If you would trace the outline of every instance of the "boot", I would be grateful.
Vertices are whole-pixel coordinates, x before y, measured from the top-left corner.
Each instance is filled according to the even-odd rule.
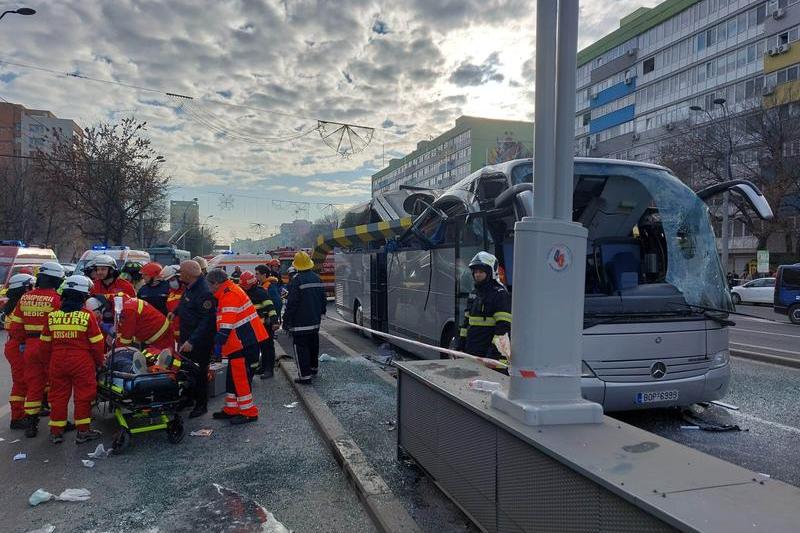
[[[204,405],[195,405],[195,406],[188,416],[190,418],[195,418],[203,415],[207,413],[207,407]]]
[[[230,419],[237,415],[232,415],[227,413],[223,411],[213,412],[212,417],[214,419]]]
[[[28,423],[27,427],[25,429],[25,436],[28,438],[35,438],[38,433],[38,424],[39,420],[38,415],[32,415],[27,417]]]
[[[235,416],[230,419],[230,423],[233,425],[240,425],[248,423],[257,421],[259,416],[246,416],[241,414]]]
[[[64,439],[63,434],[59,433],[51,433],[50,436],[50,442],[53,444],[60,444],[64,442]]]
[[[76,435],[76,443],[79,444],[90,441],[98,439],[102,437],[102,433],[99,431],[91,428],[84,431],[78,431]]]
[[[27,418],[20,418],[22,419],[10,420],[10,429],[15,430],[22,430],[27,429],[29,423]]]

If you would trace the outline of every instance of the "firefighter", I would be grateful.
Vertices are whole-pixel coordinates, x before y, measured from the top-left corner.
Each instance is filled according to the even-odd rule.
[[[276,278],[278,288],[284,285],[282,277],[280,270],[280,261],[277,259],[272,259],[268,262],[269,272],[270,276]]]
[[[131,297],[135,297],[136,292],[132,284],[126,280],[121,278],[115,259],[107,254],[99,254],[89,261],[87,270],[91,273],[90,277],[94,280],[91,292],[92,296],[99,294],[104,295],[115,295],[121,292]]]
[[[158,262],[151,262],[146,264],[142,267],[141,272],[144,283],[139,289],[137,293],[138,298],[146,301],[160,312],[166,316],[169,312],[167,308],[167,300],[169,292],[169,282],[158,278],[163,268]]]
[[[267,339],[268,334],[256,310],[245,292],[231,280],[225,272],[219,269],[209,271],[206,278],[218,303],[216,320],[217,332],[215,339],[215,352],[229,361],[226,379],[226,398],[223,410],[212,415],[216,419],[228,419],[235,425],[256,421],[258,417],[258,410],[254,403],[251,386],[252,375],[249,371],[248,364],[258,360],[259,344]]]
[[[300,384],[310,384],[312,377],[318,374],[319,332],[321,317],[326,312],[326,299],[324,291],[324,286],[317,274],[312,271],[314,263],[305,251],[298,251],[295,256],[292,265],[297,272],[288,285],[288,295],[283,318],[283,328],[291,333],[299,375],[294,381]]]
[[[130,346],[135,341],[139,342],[152,353],[159,353],[167,349],[172,354],[175,349],[175,340],[167,317],[143,299],[123,297],[123,307],[117,324],[116,339],[120,346]],[[86,305],[86,309],[93,313],[99,322],[106,311],[113,311],[113,302],[101,295],[88,298]]]
[[[9,397],[9,402],[11,413],[10,429],[26,429],[28,421],[25,416],[24,403],[26,394],[24,352],[26,338],[23,330],[19,328],[12,329],[10,317],[22,295],[34,288],[35,278],[28,274],[15,274],[9,279],[8,288],[6,295],[8,299],[3,310],[5,317],[5,329],[10,332],[4,348],[5,356],[9,363],[11,371],[12,385]]]
[[[255,372],[260,375],[261,379],[268,379],[274,376],[275,355],[274,332],[279,328],[277,312],[268,291],[258,284],[257,276],[246,270],[240,277],[239,285],[246,293],[266,327],[268,338],[260,344],[261,362]]]
[[[507,290],[498,280],[498,262],[495,256],[484,250],[475,255],[469,264],[474,282],[474,290],[468,301],[463,324],[460,330],[456,348],[461,351],[477,356],[501,359],[500,346],[502,337],[509,335],[512,321],[510,296]]]
[[[93,284],[90,279],[80,275],[74,275],[65,279],[62,294],[61,309],[50,313],[41,336],[41,350],[50,361],[51,388],[50,393],[51,412],[50,417],[50,441],[55,444],[63,443],[63,434],[66,429],[69,399],[73,397],[76,430],[76,444],[99,439],[103,434],[91,428],[91,408],[96,396],[96,370],[104,363],[103,336],[95,316],[83,307]]]
[[[130,261],[125,263],[121,271],[120,278],[129,281],[137,292],[143,284],[143,277],[141,273],[142,265],[140,262]]]
[[[49,313],[59,309],[61,300],[57,291],[64,278],[64,268],[56,262],[45,262],[40,267],[36,280],[36,288],[22,295],[10,318],[13,335],[25,335],[24,357],[26,392],[24,407],[27,418],[26,437],[33,438],[38,434],[38,421],[48,381],[49,358],[41,349],[40,336],[47,322]]]
[[[261,285],[268,293],[273,303],[279,323],[281,317],[283,302],[281,298],[280,287],[280,282],[275,276],[273,271],[266,265],[259,265],[255,267],[256,277]]]
[[[240,267],[239,266],[235,266],[234,270],[231,275],[230,278],[235,284],[238,284],[242,271]]]
[[[188,369],[190,373],[190,396],[195,405],[189,415],[190,419],[207,413],[208,379],[208,372],[216,331],[215,317],[216,309],[213,295],[198,263],[192,260],[182,261],[180,268],[180,277],[186,288],[175,312],[176,319],[180,319],[179,341],[181,354],[192,360],[197,365],[190,365]]]
[[[186,288],[180,277],[180,266],[176,265],[168,265],[162,269],[158,279],[168,282],[168,292],[166,302],[167,317],[170,321],[172,325],[173,334],[176,338],[180,338],[180,321],[176,312]]]

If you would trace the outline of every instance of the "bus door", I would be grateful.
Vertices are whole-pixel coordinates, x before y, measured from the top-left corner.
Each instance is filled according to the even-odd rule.
[[[380,251],[370,254],[370,327],[375,330],[384,332],[388,332],[388,303],[387,292],[388,288],[387,277],[387,255],[385,251]]]

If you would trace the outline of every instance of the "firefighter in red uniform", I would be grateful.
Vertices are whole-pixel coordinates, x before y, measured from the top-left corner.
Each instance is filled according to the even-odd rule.
[[[231,423],[236,425],[256,421],[258,417],[258,410],[253,401],[251,386],[252,374],[248,365],[258,361],[260,343],[267,339],[268,335],[263,323],[246,293],[237,285],[230,280],[225,272],[219,269],[214,269],[207,274],[206,279],[217,301],[217,334],[215,338],[215,353],[229,359],[226,381],[226,398],[223,410],[212,415],[216,419],[230,419]]]
[[[176,313],[178,306],[185,291],[185,286],[179,279],[180,269],[178,265],[169,265],[164,267],[159,275],[159,279],[169,283],[169,289],[167,297],[166,305],[168,313],[167,317],[170,321],[174,338],[180,338],[180,327],[179,318]]]
[[[96,397],[96,370],[104,363],[103,335],[93,314],[84,308],[84,303],[89,294],[92,284],[90,279],[80,275],[73,275],[65,280],[62,293],[61,309],[50,313],[41,336],[41,351],[48,356],[50,363],[51,389],[50,394],[51,411],[50,418],[50,439],[53,444],[63,443],[63,434],[67,425],[68,404],[74,390],[74,404],[75,424],[77,429],[76,444],[100,438],[102,433],[91,428],[91,406]]]
[[[120,273],[114,258],[106,254],[99,254],[90,260],[87,270],[91,273],[91,276],[94,281],[91,291],[91,295],[115,295],[121,292],[130,297],[136,297],[136,292],[134,286],[126,280],[119,277]]]
[[[10,318],[20,298],[27,292],[33,289],[36,280],[32,275],[19,273],[12,276],[9,281],[7,295],[8,299],[3,310],[5,317],[5,328],[9,333],[4,350],[5,356],[9,363],[11,369],[12,385],[9,397],[9,402],[11,413],[10,429],[26,429],[28,421],[25,417],[24,405],[26,390],[24,375],[24,347],[26,339],[24,332],[21,328],[13,328]]]
[[[264,323],[269,337],[260,344],[261,360],[260,364],[256,366],[256,373],[260,375],[262,380],[274,377],[275,354],[274,339],[274,332],[279,328],[276,310],[267,290],[258,284],[257,276],[249,271],[244,271],[240,278],[239,285],[247,294]]]
[[[38,419],[41,411],[48,379],[49,358],[40,349],[40,336],[47,322],[49,313],[59,309],[61,300],[57,290],[64,279],[64,268],[56,262],[45,262],[40,267],[36,280],[36,288],[26,293],[21,297],[10,318],[11,329],[15,331],[14,335],[25,334],[25,345],[24,349],[26,393],[24,407],[28,422],[25,435],[31,439],[38,434]]]
[[[135,341],[140,343],[152,353],[157,354],[164,350],[175,351],[175,340],[171,330],[169,320],[153,306],[142,299],[123,297],[123,306],[117,327],[117,342],[122,346],[129,346]],[[106,311],[113,311],[113,301],[98,295],[88,299],[86,303],[86,309],[93,313],[98,322]]]

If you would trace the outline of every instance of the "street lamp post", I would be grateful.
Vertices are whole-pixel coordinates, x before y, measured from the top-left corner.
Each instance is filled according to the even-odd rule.
[[[26,16],[37,14],[35,10],[30,8],[21,8],[14,10],[7,10],[0,14],[0,20],[7,14],[16,14]]]
[[[729,191],[723,192],[722,218],[722,222],[720,238],[721,242],[721,261],[726,275],[729,271]],[[725,98],[714,98],[713,105],[719,105],[723,110],[723,118],[726,123],[726,133],[727,141],[725,158],[726,174],[729,181],[733,180],[732,164],[733,142],[730,127],[729,115]],[[690,109],[697,112],[705,112],[711,122],[715,118],[708,110],[694,104]]]

